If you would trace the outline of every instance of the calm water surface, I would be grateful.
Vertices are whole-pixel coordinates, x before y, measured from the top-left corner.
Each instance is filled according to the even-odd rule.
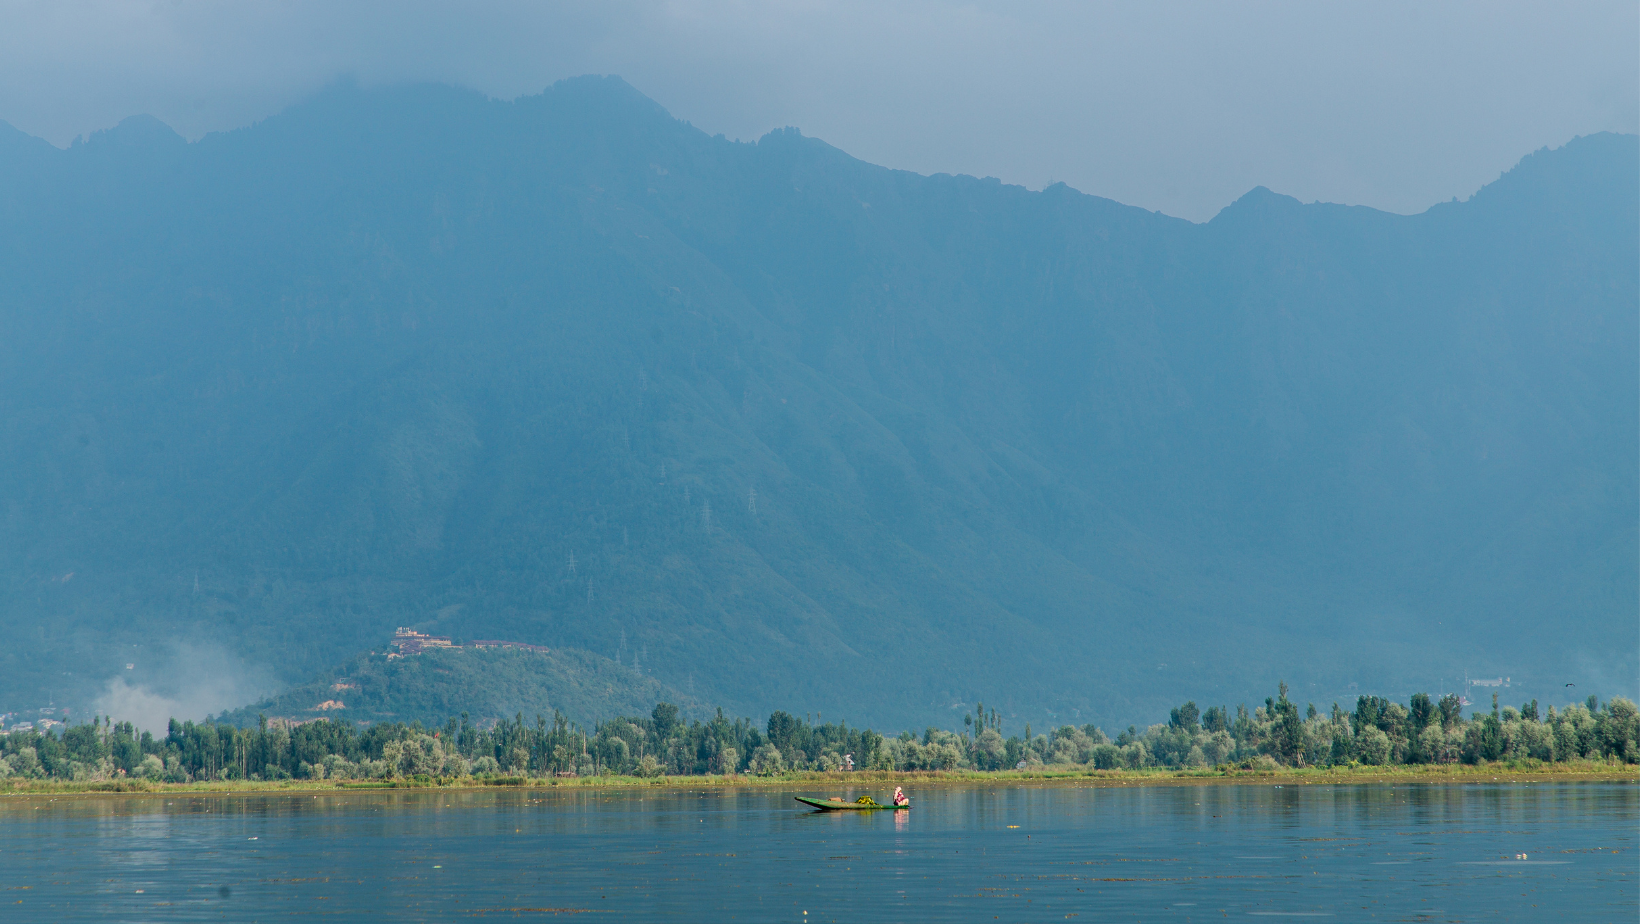
[[[1287,917],[1361,921],[1635,921],[1640,788],[1626,784],[1513,784],[1417,786],[935,787],[913,792],[912,812],[825,814],[804,812],[791,795],[851,795],[849,791],[588,792],[552,789],[469,792],[362,791],[314,796],[0,797],[0,921],[130,921],[271,920],[300,916],[417,921],[478,917],[539,919],[583,912],[625,921],[1190,921]]]

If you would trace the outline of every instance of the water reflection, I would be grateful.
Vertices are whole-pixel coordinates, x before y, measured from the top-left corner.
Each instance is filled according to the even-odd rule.
[[[23,920],[189,920],[327,913],[353,918],[422,919],[472,915],[542,916],[578,911],[613,912],[634,920],[1066,920],[1068,915],[1182,921],[1241,915],[1521,920],[1536,917],[1611,919],[1613,908],[1635,910],[1633,844],[1640,800],[1631,784],[1075,787],[1065,786],[951,786],[914,791],[911,812],[813,813],[792,801],[793,792],[753,789],[683,791],[566,789],[0,798],[0,901]]]

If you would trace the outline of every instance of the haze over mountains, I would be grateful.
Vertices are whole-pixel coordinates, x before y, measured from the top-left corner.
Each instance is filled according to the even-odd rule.
[[[1640,149],[1634,136],[1592,135],[1534,155],[1473,197],[1411,216],[1297,201],[1257,188],[1200,226],[1072,191],[883,170],[789,129],[746,144],[705,136],[615,78],[581,78],[511,103],[436,85],[369,92],[341,85],[256,126],[187,143],[155,120],[136,117],[65,151],[0,126],[0,710],[92,701],[115,675],[163,692],[211,670],[265,669],[265,686],[300,682],[383,641],[395,626],[588,650],[740,714],[810,710],[882,726],[961,722],[962,706],[981,699],[1021,722],[1155,722],[1175,703],[1260,701],[1284,678],[1300,701],[1457,688],[1465,674],[1511,677],[1505,700],[1635,693],[1640,450]]]

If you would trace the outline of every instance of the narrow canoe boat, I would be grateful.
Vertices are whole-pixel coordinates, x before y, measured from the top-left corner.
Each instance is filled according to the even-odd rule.
[[[874,802],[865,803],[859,802],[849,802],[833,799],[820,799],[804,797],[795,797],[799,802],[823,811],[870,810],[909,810],[909,805],[899,806],[878,804]]]

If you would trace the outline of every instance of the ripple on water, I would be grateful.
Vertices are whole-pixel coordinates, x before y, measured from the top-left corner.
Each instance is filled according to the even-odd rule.
[[[1522,891],[1564,920],[1605,919],[1613,905],[1632,909],[1637,787],[1623,784],[1538,784],[1528,787],[1350,787],[1272,789],[1248,787],[933,787],[914,793],[916,812],[810,814],[790,808],[794,792],[760,789],[684,792],[570,791],[354,791],[318,799],[293,799],[279,794],[0,800],[0,868],[6,869],[4,901],[18,921],[213,920],[250,914],[263,921],[314,915],[381,920],[614,913],[624,920],[960,921],[1179,920],[1212,917],[1419,919],[1430,914],[1431,885],[1440,887],[1444,921],[1518,919]]]

